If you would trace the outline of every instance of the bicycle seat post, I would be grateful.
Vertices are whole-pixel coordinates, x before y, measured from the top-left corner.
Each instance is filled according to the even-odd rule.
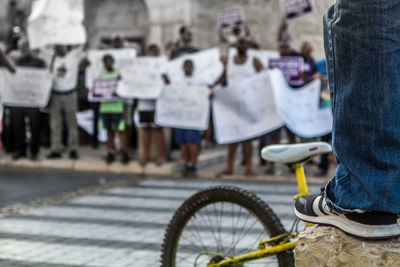
[[[305,175],[304,170],[303,163],[295,163],[290,165],[290,166],[295,172],[298,187],[299,191],[299,194],[294,197],[295,200],[301,196],[305,195],[309,193],[307,186],[307,184]]]

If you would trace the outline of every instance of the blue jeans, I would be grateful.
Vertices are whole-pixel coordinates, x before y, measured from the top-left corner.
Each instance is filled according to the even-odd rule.
[[[324,35],[334,120],[333,125],[333,146],[338,165],[335,177],[326,186],[325,195],[329,206],[337,213],[344,213],[358,211],[379,211],[400,214],[400,0],[338,0],[326,13],[324,19]]]

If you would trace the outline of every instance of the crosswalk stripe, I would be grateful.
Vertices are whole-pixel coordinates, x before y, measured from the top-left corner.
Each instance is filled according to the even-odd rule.
[[[55,264],[98,266],[114,266],[115,261],[120,261],[119,266],[132,266],[132,261],[137,266],[143,267],[158,266],[159,253],[165,229],[174,212],[186,199],[199,190],[221,184],[232,184],[232,182],[209,180],[193,180],[160,179],[156,180],[146,180],[133,186],[110,189],[97,195],[91,195],[79,197],[60,204],[40,207],[23,212],[19,214],[0,219],[0,264],[3,258],[14,261]],[[253,191],[271,207],[281,219],[286,229],[291,227],[294,220],[292,195],[296,194],[296,186],[292,184],[274,183],[246,182],[235,181],[234,185]],[[314,186],[312,190],[318,190],[318,186]],[[98,260],[101,254],[103,261]],[[221,232],[228,231],[224,227]],[[144,265],[137,265],[140,261]],[[85,250],[86,256],[81,252]]]

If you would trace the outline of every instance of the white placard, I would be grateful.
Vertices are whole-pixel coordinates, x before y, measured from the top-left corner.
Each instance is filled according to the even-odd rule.
[[[126,66],[120,69],[122,79],[118,87],[118,95],[125,98],[150,99],[155,99],[159,96],[164,85],[164,81],[162,80],[161,76],[165,68],[165,64],[167,63],[167,58],[163,56],[161,57],[139,57],[134,60],[132,65]]]
[[[47,106],[51,93],[52,77],[47,69],[42,69],[26,67],[18,67],[15,74],[10,73],[7,71],[2,70],[0,75],[3,76],[3,81],[1,89],[2,98],[2,102],[8,106],[23,107],[35,107],[42,108]]]
[[[314,10],[314,4],[313,0],[280,0],[280,4],[282,12],[286,15],[288,19],[292,19],[312,13]]]
[[[208,128],[209,116],[209,102],[210,89],[205,86],[200,86],[181,84],[183,85],[176,84],[167,86],[166,85],[156,103],[156,108],[155,123],[158,125],[168,127],[186,129],[201,130],[205,130]]]
[[[94,134],[94,114],[93,110],[83,110],[85,111],[77,112],[76,117],[78,126],[80,127],[89,134],[92,135]],[[99,129],[97,139],[101,142],[105,142],[107,139],[107,131],[104,127],[103,129]]]
[[[273,94],[269,81],[269,74],[265,71],[239,84],[230,84],[228,88],[223,88],[215,92],[213,104],[213,110],[214,126],[218,144],[226,144],[249,140],[260,136],[283,126],[283,121],[276,111]]]
[[[268,68],[270,60],[272,59],[279,58],[280,56],[278,52],[273,50],[259,50],[249,49],[248,51],[248,55],[252,58],[256,57],[262,64],[264,68],[264,69]]]
[[[272,50],[264,50],[252,49],[248,49],[247,51],[247,55],[251,58],[257,58],[261,63],[264,69],[267,69],[269,65],[270,61],[275,59],[280,58],[279,52]],[[235,48],[230,48],[229,51],[230,62],[232,62],[232,58],[237,55],[237,49]]]
[[[221,28],[233,28],[243,24],[245,20],[245,18],[244,11],[242,7],[232,7],[234,8],[230,8],[224,9],[219,11],[217,15],[218,19],[218,22]]]
[[[133,64],[135,60],[136,56],[136,50],[131,48],[124,49],[116,49],[94,50],[90,50],[87,54],[88,59],[90,64],[86,70],[86,88],[92,88],[94,80],[98,79],[101,73],[104,69],[103,58],[106,55],[111,55],[114,59],[114,69],[120,70],[124,68]]]
[[[28,19],[27,31],[30,45],[32,49],[45,47],[47,45],[53,45],[57,44],[64,45],[78,45],[86,43],[86,32],[83,25],[84,15],[84,0],[35,0],[32,7],[32,11]]]
[[[292,132],[301,137],[306,138],[310,138],[319,137],[327,134],[332,131],[332,113],[330,108],[320,108],[320,80],[315,80],[300,88],[294,89],[289,86],[284,76],[280,70],[277,69],[269,71],[271,84],[274,92],[276,105],[278,112],[282,117],[286,125]]]
[[[178,81],[184,79],[183,65],[184,61],[188,59],[192,60],[194,64],[194,71],[193,76],[200,80],[204,81],[208,84],[212,84],[219,78],[223,71],[223,65],[220,59],[220,52],[218,48],[210,49],[191,54],[188,54],[177,58],[169,62],[166,66],[166,73],[172,81]]]
[[[91,102],[105,102],[114,101],[120,99],[120,98],[117,94],[117,89],[119,81],[119,78],[111,78],[107,79],[98,79],[94,81],[93,86],[89,92],[88,96],[88,100]]]

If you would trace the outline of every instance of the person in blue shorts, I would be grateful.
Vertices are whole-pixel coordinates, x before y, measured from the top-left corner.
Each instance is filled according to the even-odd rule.
[[[179,145],[184,163],[183,176],[197,176],[197,169],[198,153],[200,141],[200,131],[196,130],[188,129],[175,129],[174,134],[175,143]],[[185,60],[183,66],[184,76],[184,82],[189,85],[189,84],[193,84],[194,80],[193,74],[194,68],[194,63],[190,60]]]

